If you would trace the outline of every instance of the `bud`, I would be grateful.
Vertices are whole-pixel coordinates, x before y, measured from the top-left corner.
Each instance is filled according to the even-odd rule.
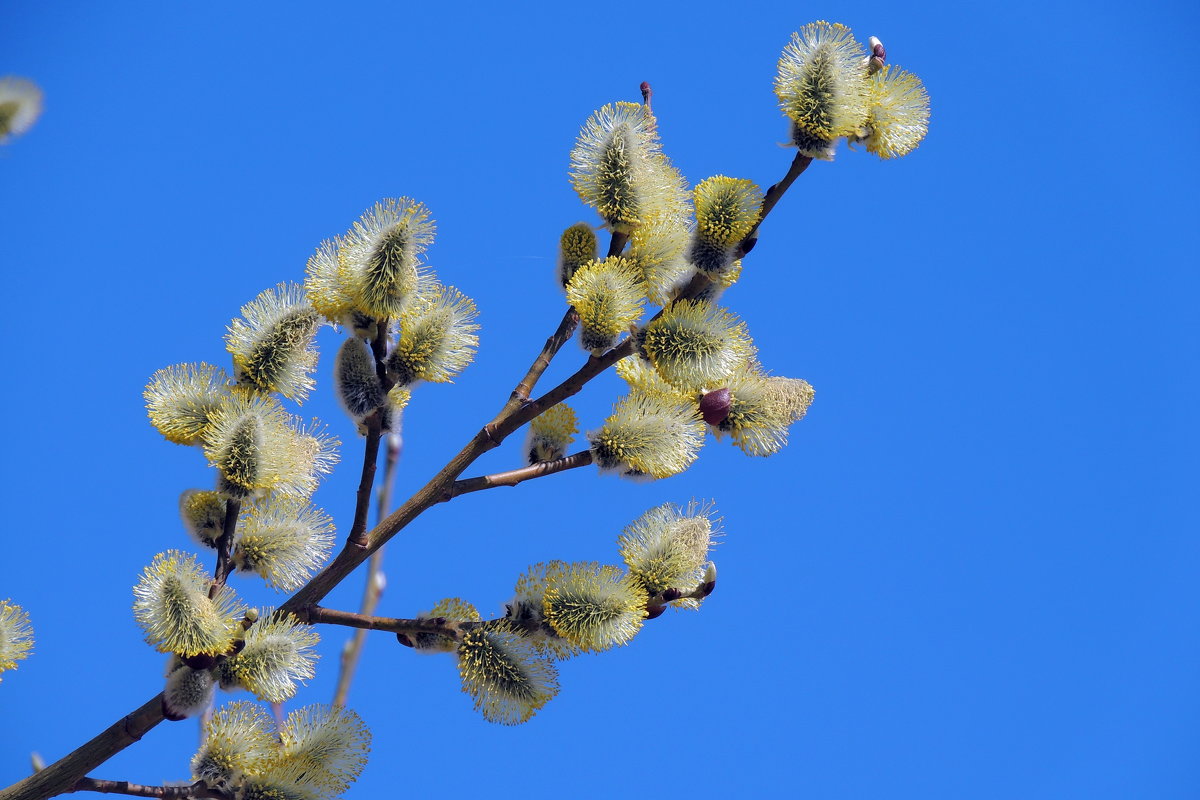
[[[334,367],[334,384],[337,398],[346,412],[357,424],[385,403],[386,397],[377,374],[373,355],[367,344],[357,337],[352,336],[347,338],[338,352]]]
[[[567,449],[574,440],[574,434],[578,432],[577,420],[574,411],[564,403],[560,403],[547,409],[531,421],[525,446],[526,457],[529,464],[553,460],[562,457]]]
[[[560,239],[558,263],[558,275],[560,283],[564,288],[579,267],[598,258],[598,247],[596,234],[590,225],[582,221],[567,228],[563,233]]]
[[[702,417],[707,425],[717,425],[727,417],[731,406],[731,394],[727,388],[722,388],[707,393],[702,396],[699,406]]]
[[[215,690],[215,682],[211,670],[197,670],[187,666],[181,666],[169,675],[163,695],[164,716],[171,720],[176,721],[198,715],[207,709],[213,698]]]
[[[222,535],[227,501],[218,491],[191,489],[182,493],[179,504],[181,518],[187,532],[199,543],[207,547],[216,548],[217,542]]]

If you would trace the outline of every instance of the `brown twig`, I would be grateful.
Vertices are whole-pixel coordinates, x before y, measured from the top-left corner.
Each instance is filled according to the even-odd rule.
[[[209,788],[203,780],[193,784],[180,786],[146,786],[123,781],[105,780],[85,777],[79,779],[68,791],[72,792],[87,791],[102,793],[111,793],[150,798],[162,798],[166,800],[192,800],[198,798],[215,798],[219,800],[230,800],[231,795]]]
[[[511,393],[511,400],[521,402],[528,399],[536,384],[550,364],[552,360],[566,342],[570,340],[579,321],[578,315],[573,306],[569,307],[564,314],[563,318],[555,332],[547,339],[543,348],[527,372]]]
[[[424,633],[433,633],[456,639],[460,637],[462,631],[481,623],[455,622],[442,617],[412,619],[380,617],[326,608],[315,605],[300,608],[296,613],[298,618],[311,624],[332,624],[352,627],[364,630],[380,630],[399,634],[412,635]]]
[[[344,706],[366,639],[365,630],[358,630],[345,645],[340,662],[340,670],[332,703],[336,706]],[[377,497],[377,508],[378,520],[382,520],[390,509],[392,488],[401,447],[398,434],[394,432],[389,436],[389,444],[386,452],[384,473]],[[379,602],[383,591],[382,563],[384,551],[382,547],[370,557],[360,610],[363,615],[372,615]]]
[[[525,481],[592,464],[592,456],[590,451],[586,450],[551,461],[538,462],[522,468],[455,481],[447,491],[443,499],[447,501],[464,494],[487,489],[505,486],[514,487]]]
[[[217,541],[217,562],[214,571],[214,579],[209,591],[210,598],[215,597],[220,588],[225,585],[228,576],[232,570],[232,563],[230,557],[233,538],[235,533],[241,506],[241,501],[230,499],[226,503],[225,516],[223,522],[222,534]]]
[[[347,541],[350,546],[363,548],[366,544],[365,532],[367,528],[371,497],[377,468],[379,448],[384,426],[384,415],[388,412],[384,406],[370,413],[363,421],[366,430],[363,462],[359,485],[357,490],[354,517]],[[395,384],[387,374],[386,363],[389,333],[389,321],[385,318],[378,321],[376,334],[370,342],[377,377],[385,395]]]

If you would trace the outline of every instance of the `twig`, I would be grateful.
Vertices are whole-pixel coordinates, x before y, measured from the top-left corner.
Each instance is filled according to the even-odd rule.
[[[578,315],[573,306],[569,307],[564,314],[563,318],[555,332],[548,338],[543,348],[525,375],[512,392],[510,401],[522,402],[528,399],[538,381],[550,364],[552,360],[566,342],[570,340],[579,321]]]
[[[232,567],[230,556],[233,538],[235,533],[241,506],[241,501],[230,499],[226,503],[225,516],[223,522],[222,534],[217,542],[217,561],[214,573],[214,580],[209,592],[210,598],[215,597],[220,588],[224,586]]]
[[[357,490],[354,517],[347,541],[350,546],[362,548],[366,545],[365,533],[367,528],[371,497],[377,466],[380,441],[383,432],[386,409],[381,407],[369,414],[363,422],[366,428],[364,454],[359,486]],[[378,321],[376,334],[370,344],[377,377],[385,395],[394,384],[387,374],[386,363],[389,334],[389,321],[385,318]]]
[[[178,786],[146,786],[123,781],[105,780],[86,777],[79,779],[68,791],[72,792],[87,791],[102,793],[111,793],[150,798],[163,798],[167,800],[191,800],[195,798],[216,798],[220,800],[230,800],[231,795],[209,788],[203,780],[190,785]]]
[[[470,623],[454,622],[443,617],[410,619],[379,617],[332,609],[313,605],[302,608],[296,612],[298,618],[311,624],[332,624],[352,627],[364,630],[380,630],[400,634],[412,635],[424,633],[434,633],[455,639],[459,639],[461,627],[469,628],[481,623]]]
[[[592,463],[591,451],[582,451],[571,455],[550,461],[538,462],[522,468],[455,481],[447,491],[443,499],[447,501],[461,495],[477,491],[504,486],[513,487],[527,480],[541,477],[570,469],[586,466]]]
[[[366,639],[365,630],[358,630],[345,645],[340,662],[340,670],[332,703],[336,706],[344,706]],[[389,445],[386,453],[383,479],[377,495],[377,513],[380,521],[390,510],[392,489],[400,451],[399,437],[394,433],[389,438]],[[383,591],[382,565],[384,549],[380,548],[370,558],[360,610],[362,614],[371,615],[377,606]]]

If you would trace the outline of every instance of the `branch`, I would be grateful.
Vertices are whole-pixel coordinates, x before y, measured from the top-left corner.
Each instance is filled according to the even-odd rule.
[[[340,664],[340,671],[332,703],[336,706],[344,706],[365,642],[365,630],[358,630],[344,647]],[[389,445],[386,453],[384,473],[377,499],[377,513],[380,520],[387,514],[391,504],[391,493],[400,451],[399,437],[394,431],[389,437]],[[382,571],[383,549],[379,548],[370,558],[360,610],[362,614],[369,615],[373,613],[379,602],[384,586]]]
[[[552,360],[566,342],[570,340],[579,321],[578,315],[573,306],[569,307],[555,332],[547,340],[541,352],[511,394],[510,403],[527,401],[537,382],[549,366]],[[611,236],[607,256],[619,256],[629,238],[628,235],[614,232]]]
[[[190,785],[178,786],[146,786],[123,781],[104,780],[85,777],[78,780],[68,791],[72,792],[87,791],[122,794],[139,797],[162,798],[169,800],[192,800],[196,798],[216,798],[220,800],[230,800],[231,795],[209,788],[203,780]]]
[[[568,314],[559,327],[566,335],[554,334],[499,414],[485,425],[432,479],[369,532],[347,543],[331,563],[279,607],[276,613],[296,613],[319,602],[350,573],[423,512],[439,502],[463,472],[484,453],[498,446],[507,436],[550,407],[579,392],[585,384],[613,364],[633,353],[634,340],[628,339],[601,356],[592,356],[571,376],[533,402],[519,396],[522,386],[529,393],[553,357],[570,336]],[[75,751],[28,778],[0,792],[0,800],[38,800],[68,791],[76,780],[138,739],[163,719],[161,694]],[[737,249],[743,256],[752,249],[759,226],[797,177],[810,165],[811,158],[797,154],[784,178],[767,190],[758,222]],[[381,361],[380,348],[386,349],[387,321],[381,321],[382,332],[371,345],[379,372]],[[709,282],[698,274],[682,293],[680,298],[695,297]],[[614,233],[610,241],[609,255],[620,255],[629,237]],[[380,380],[388,381],[385,372]]]
[[[398,634],[413,635],[424,633],[433,633],[442,635],[456,640],[460,638],[462,629],[473,627],[482,623],[454,622],[443,617],[410,619],[400,618],[378,617],[310,605],[295,612],[301,620],[310,624],[333,624],[357,628],[363,630],[381,630]]]
[[[514,487],[525,481],[592,464],[592,456],[589,449],[574,454],[550,461],[538,462],[522,468],[455,481],[448,489],[442,500],[448,501],[461,495],[477,491],[504,486]]]
[[[510,401],[519,403],[528,399],[538,381],[550,364],[554,357],[565,343],[570,340],[579,321],[578,315],[573,306],[569,307],[564,314],[563,318],[555,332],[548,338],[542,350],[525,375],[511,393]]]
[[[133,712],[122,718],[90,741],[58,761],[0,792],[0,800],[39,800],[70,791],[80,778],[128,746],[139,740],[163,719],[163,697],[160,693]]]

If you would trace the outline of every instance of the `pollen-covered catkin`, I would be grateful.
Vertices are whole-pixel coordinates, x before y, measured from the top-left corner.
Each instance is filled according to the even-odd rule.
[[[158,431],[171,442],[187,445],[200,444],[214,413],[230,396],[227,375],[217,367],[203,363],[193,364],[181,364],[159,370],[153,375],[143,394],[151,422]]]
[[[269,702],[282,702],[292,697],[296,691],[296,683],[311,679],[315,674],[314,664],[317,658],[314,648],[320,639],[311,625],[300,623],[292,616],[273,616],[269,609],[260,613],[259,620],[246,631],[244,647],[235,655],[223,662],[220,667],[220,680],[223,688],[239,686],[248,690],[261,700]]]
[[[703,443],[704,426],[695,405],[677,397],[636,392],[622,399],[599,430],[589,434],[593,458],[601,470],[617,470],[627,477],[665,478],[683,471],[695,460]]]
[[[647,594],[643,586],[617,567],[578,562],[548,579],[543,610],[545,620],[562,638],[585,651],[598,652],[626,643],[639,631],[646,614]]]
[[[650,509],[626,527],[618,540],[618,547],[633,579],[640,583],[651,596],[669,589],[692,590],[703,578],[710,548],[720,532],[713,519],[714,510],[710,504],[702,504],[693,500],[684,509],[668,503]],[[667,604],[683,608],[698,608],[699,602],[692,598],[679,598]]]
[[[867,117],[860,140],[864,142],[867,150],[886,160],[903,156],[915,149],[927,133],[929,114],[929,97],[920,79],[900,68],[889,65],[872,75],[868,83]]]
[[[285,591],[294,591],[300,588],[327,559],[332,549],[334,526],[331,518],[323,511],[310,505],[303,499],[279,495],[249,506],[239,522],[237,539],[232,555],[233,562],[239,571],[258,573],[269,586]]]
[[[710,303],[685,301],[676,303],[645,326],[641,341],[643,349],[660,376],[671,385],[692,393],[719,386],[737,371],[744,369],[756,351],[744,323],[729,311]]]
[[[231,321],[226,338],[226,345],[233,358],[236,379],[239,384],[263,393],[277,392],[286,398],[302,402],[315,385],[310,373],[316,368],[317,352],[312,346],[320,323],[320,316],[308,299],[302,286],[282,282],[273,289],[264,291],[241,309],[242,317]]]
[[[423,277],[421,256],[432,241],[435,228],[428,209],[421,203],[406,197],[380,201],[367,211],[338,242],[339,277],[356,310],[378,319],[399,317],[417,297]]]
[[[504,625],[475,628],[464,634],[456,652],[463,691],[471,695],[476,709],[489,721],[507,725],[515,725],[527,721],[558,692],[557,669],[529,640]]]
[[[400,318],[400,336],[387,361],[388,372],[399,386],[407,386],[419,381],[447,383],[472,361],[479,340],[475,333],[480,327],[474,323],[477,312],[474,302],[455,288],[432,283]]]
[[[17,662],[27,657],[33,646],[33,633],[28,615],[21,606],[11,603],[8,599],[0,601],[0,673],[15,668]]]
[[[134,588],[135,601],[133,608],[136,620],[146,634],[146,641],[160,652],[176,653],[184,657],[202,654],[219,655],[227,651],[240,631],[240,619],[243,607],[229,587],[221,587],[212,599],[208,598],[211,579],[193,556],[173,550],[155,556]]]
[[[627,331],[643,315],[644,289],[640,270],[632,261],[619,257],[611,257],[585,264],[577,270],[567,286],[567,301],[574,306],[580,317],[580,340],[583,348],[595,354],[601,353],[615,345],[622,333]]]
[[[855,135],[866,117],[867,79],[867,58],[865,50],[853,37],[849,28],[841,24],[818,21],[804,26],[791,37],[779,60],[775,89],[782,111],[793,123],[793,142],[803,155],[832,161],[837,138]]]

